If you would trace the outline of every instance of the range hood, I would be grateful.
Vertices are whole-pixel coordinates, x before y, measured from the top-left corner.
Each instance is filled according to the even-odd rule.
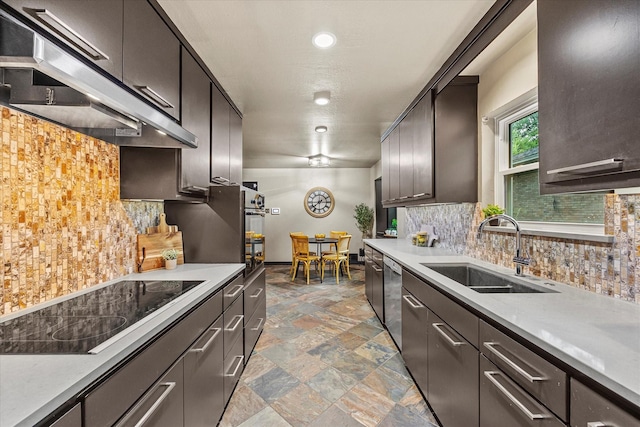
[[[158,147],[196,148],[198,143],[195,135],[183,128],[173,120],[69,53],[17,21],[4,11],[0,11],[0,66],[3,88],[0,92],[0,102],[10,106],[61,124],[118,145],[148,146],[148,138],[139,138],[150,125],[169,137],[153,139]]]

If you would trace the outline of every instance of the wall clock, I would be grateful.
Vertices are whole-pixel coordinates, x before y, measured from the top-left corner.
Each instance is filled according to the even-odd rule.
[[[304,203],[305,209],[309,215],[318,218],[326,217],[334,210],[335,202],[332,192],[327,189],[322,187],[314,187],[307,192],[304,199]]]

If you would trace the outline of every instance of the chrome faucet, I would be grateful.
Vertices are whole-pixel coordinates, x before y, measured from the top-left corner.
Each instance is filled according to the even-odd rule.
[[[531,263],[531,259],[527,257],[523,257],[521,253],[521,231],[519,223],[512,217],[508,215],[504,214],[498,214],[485,219],[480,223],[478,228],[477,235],[479,241],[484,227],[490,220],[497,219],[502,219],[506,220],[510,222],[514,225],[516,232],[516,252],[513,261],[516,265],[516,276],[524,276],[522,269],[523,264],[527,266]]]

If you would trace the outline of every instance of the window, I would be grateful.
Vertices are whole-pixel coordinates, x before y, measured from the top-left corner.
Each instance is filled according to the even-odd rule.
[[[496,118],[498,136],[497,141],[496,190],[497,202],[505,207],[506,213],[521,222],[553,223],[604,224],[604,215],[605,197],[603,192],[593,193],[550,195],[539,195],[538,170],[539,166],[538,147],[538,123],[537,98],[531,98]]]

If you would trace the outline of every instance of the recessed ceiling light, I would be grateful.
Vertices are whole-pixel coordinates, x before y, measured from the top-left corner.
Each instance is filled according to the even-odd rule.
[[[327,132],[328,129],[327,126],[316,126],[315,129],[316,132],[321,133]]]
[[[320,32],[313,36],[312,43],[317,47],[323,49],[329,48],[333,46],[336,42],[336,37],[332,33],[326,32]]]
[[[314,93],[314,102],[318,105],[327,105],[330,101],[330,92],[328,91],[320,91],[322,92],[318,92]]]

